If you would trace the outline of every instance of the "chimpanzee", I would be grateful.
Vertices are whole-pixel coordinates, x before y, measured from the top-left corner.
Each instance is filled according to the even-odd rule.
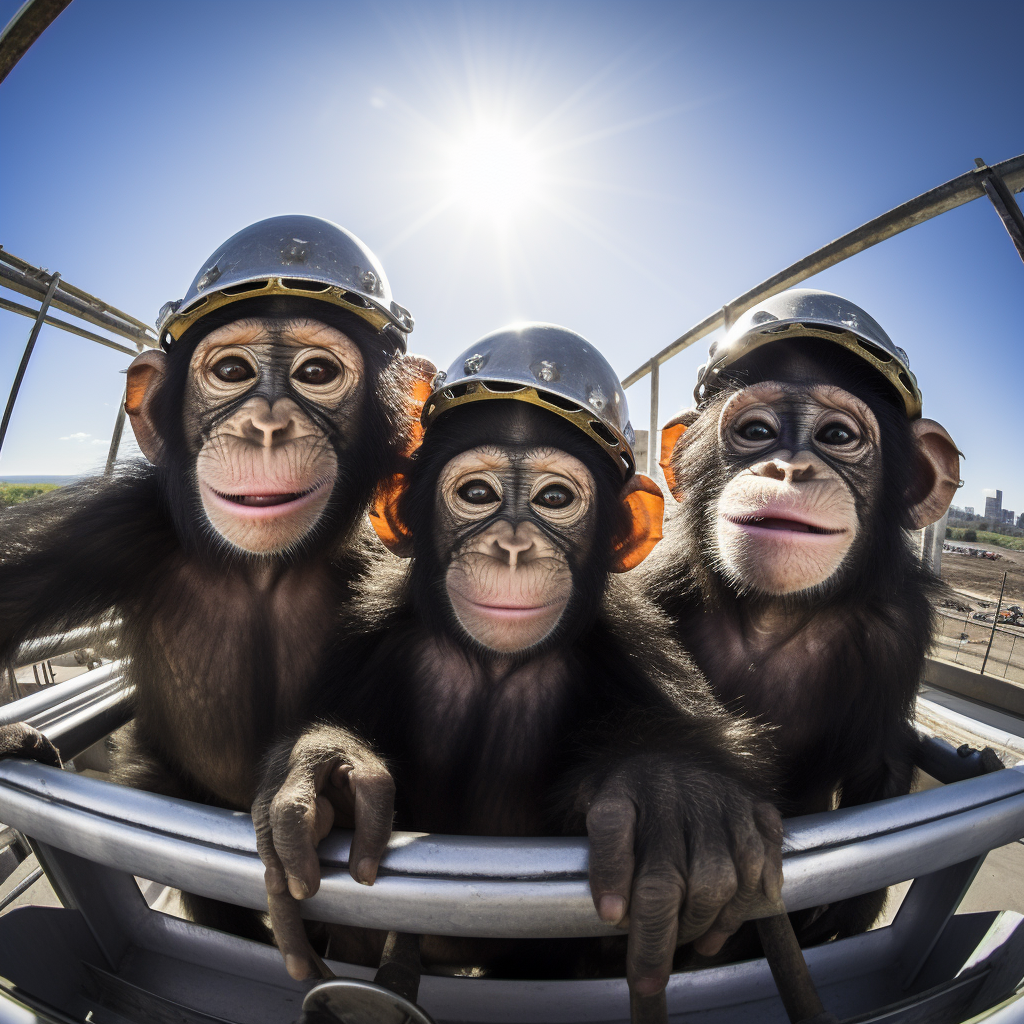
[[[677,622],[677,633],[727,707],[774,726],[783,813],[802,814],[905,794],[913,782],[913,705],[933,627],[929,595],[936,582],[911,549],[907,533],[940,519],[958,487],[959,453],[944,428],[921,416],[921,394],[903,353],[858,306],[831,294],[803,288],[781,293],[743,315],[703,367],[695,395],[699,407],[670,421],[663,433],[663,461],[670,490],[681,503],[666,527],[666,540],[645,568],[652,595]],[[800,933],[804,943],[857,933],[869,927],[884,903],[884,892],[839,904]]]
[[[0,519],[0,664],[26,639],[68,629],[105,613],[121,617],[120,646],[135,693],[130,742],[117,759],[114,778],[147,790],[247,810],[257,785],[257,765],[272,738],[301,712],[306,689],[341,605],[368,561],[359,530],[378,481],[400,468],[410,433],[417,381],[426,395],[426,361],[401,357],[412,319],[390,296],[389,286],[375,257],[359,240],[333,223],[310,217],[286,215],[253,224],[224,243],[204,265],[183,302],[169,305],[159,326],[164,350],[139,354],[128,370],[126,408],[140,446],[150,462],[130,465],[113,478],[88,481],[4,512]],[[23,725],[0,732],[0,752],[56,759],[56,752]]]
[[[394,821],[401,829],[481,835],[590,835],[590,886],[600,918],[629,928],[627,974],[635,997],[662,999],[677,943],[694,940],[711,953],[737,928],[756,895],[778,899],[781,882],[781,829],[754,729],[724,713],[670,637],[663,617],[623,580],[607,578],[639,563],[660,536],[662,497],[654,482],[635,474],[625,397],[605,359],[577,334],[550,325],[534,324],[496,331],[460,357],[424,405],[425,436],[410,474],[380,499],[373,517],[379,534],[395,552],[413,561],[391,581],[373,578],[332,660],[346,669],[343,687],[327,671],[316,723],[273,755],[253,811],[277,942],[294,977],[315,975],[317,961],[302,929],[295,900],[314,894],[320,883],[315,846],[337,820],[355,826],[349,869],[358,882],[372,884]],[[427,966],[484,965],[507,976],[564,976],[594,953],[593,943],[460,940],[426,936],[421,949]],[[339,959],[373,964],[384,936],[334,928],[329,949]]]

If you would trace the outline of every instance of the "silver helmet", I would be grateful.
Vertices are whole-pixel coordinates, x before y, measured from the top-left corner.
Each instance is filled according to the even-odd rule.
[[[887,379],[903,402],[909,419],[921,417],[922,396],[905,350],[895,345],[876,321],[859,306],[834,294],[814,289],[790,289],[770,297],[743,313],[722,339],[711,346],[707,363],[699,369],[694,396],[698,404],[712,396],[721,387],[721,376],[728,367],[764,344],[783,339],[815,337],[840,345],[863,359]]]
[[[579,334],[559,326],[539,322],[510,325],[486,335],[459,356],[447,370],[436,374],[421,418],[424,427],[455,406],[484,400],[511,399],[539,406],[569,421],[599,445],[627,479],[636,471],[633,450],[635,435],[630,423],[626,397],[609,362]]]
[[[205,261],[183,299],[163,305],[158,316],[157,333],[166,349],[200,318],[230,303],[259,297],[283,295],[315,299],[349,310],[389,337],[396,349],[405,352],[407,335],[415,324],[409,311],[394,301],[382,266],[370,249],[353,234],[326,219],[301,215],[271,217],[247,226],[227,240]]]

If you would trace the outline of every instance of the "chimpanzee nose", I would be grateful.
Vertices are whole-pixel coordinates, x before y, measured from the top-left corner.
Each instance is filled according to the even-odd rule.
[[[264,398],[259,397],[252,400],[249,416],[242,425],[242,432],[246,439],[263,447],[269,448],[292,439],[297,433],[297,405],[289,398],[278,399],[272,403]]]
[[[508,565],[513,572],[516,568],[519,556],[533,547],[534,540],[521,530],[517,531],[515,526],[507,525],[506,529],[494,538],[494,542],[508,560]]]
[[[768,460],[751,467],[751,471],[754,475],[789,483],[795,483],[813,479],[816,473],[814,461],[805,455],[798,454],[790,459],[776,458]]]

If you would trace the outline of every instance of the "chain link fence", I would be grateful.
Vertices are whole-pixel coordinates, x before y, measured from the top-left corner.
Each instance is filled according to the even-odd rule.
[[[984,664],[984,673],[1024,685],[1024,628],[999,625],[973,619],[972,613],[954,612],[944,609],[937,609],[937,624],[933,653],[940,658],[958,663],[968,669],[980,672]]]

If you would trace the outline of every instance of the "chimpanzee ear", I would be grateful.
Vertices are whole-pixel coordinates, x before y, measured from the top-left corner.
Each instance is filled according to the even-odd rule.
[[[398,515],[398,504],[408,485],[406,474],[398,473],[380,483],[369,515],[370,523],[382,543],[395,555],[405,558],[411,558],[413,554],[413,540],[412,535],[405,526]]]
[[[407,412],[409,416],[409,430],[404,454],[410,456],[420,447],[424,433],[421,421],[423,407],[431,392],[431,384],[437,372],[436,366],[426,357],[411,354],[403,356],[403,363],[408,368],[409,391],[407,397]]]
[[[159,465],[163,451],[163,442],[152,415],[152,402],[166,373],[167,355],[162,351],[151,349],[138,354],[127,370],[125,409],[131,421],[132,428],[140,448],[148,460],[155,465]]]
[[[916,529],[921,529],[939,520],[949,507],[959,486],[959,451],[947,431],[935,421],[928,419],[917,419],[911,426],[917,449],[918,474],[910,498],[910,515]]]
[[[659,485],[645,475],[635,474],[623,488],[620,498],[628,508],[631,518],[631,528],[627,537],[617,545],[614,552],[612,572],[625,572],[640,564],[662,538],[664,499]]]
[[[662,430],[659,463],[662,469],[669,491],[677,501],[681,501],[683,496],[680,492],[671,463],[673,453],[677,443],[689,426],[693,423],[697,416],[696,410],[688,410],[678,414],[666,423]]]

